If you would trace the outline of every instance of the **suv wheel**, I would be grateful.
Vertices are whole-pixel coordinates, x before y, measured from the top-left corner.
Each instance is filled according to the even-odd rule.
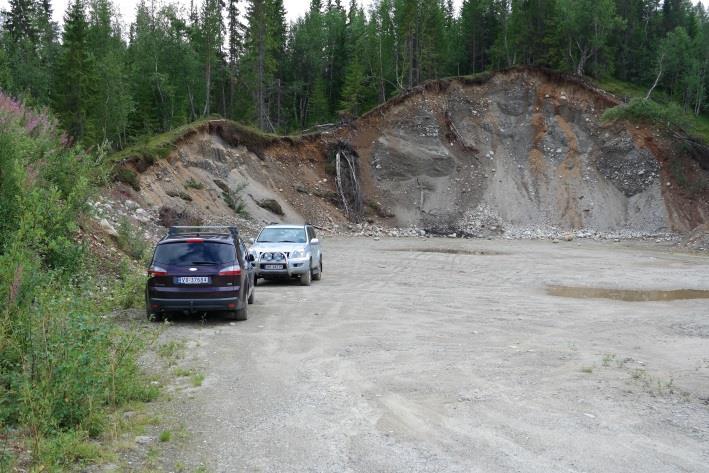
[[[322,264],[322,259],[321,259],[318,267],[318,271],[317,273],[313,275],[312,279],[316,281],[320,281],[322,278],[323,265]]]
[[[300,276],[300,284],[304,286],[309,286],[311,285],[312,275],[312,268],[308,268],[310,269],[304,273]]]

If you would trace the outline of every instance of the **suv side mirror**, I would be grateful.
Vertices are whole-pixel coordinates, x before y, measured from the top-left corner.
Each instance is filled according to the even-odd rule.
[[[313,238],[312,240],[311,238],[310,244],[316,245],[320,243],[319,239],[317,238]]]
[[[248,254],[246,257],[246,261],[249,262],[254,262],[255,260],[255,258],[253,254]]]
[[[255,239],[253,238],[249,238],[249,240],[248,240],[251,245],[255,244]]]

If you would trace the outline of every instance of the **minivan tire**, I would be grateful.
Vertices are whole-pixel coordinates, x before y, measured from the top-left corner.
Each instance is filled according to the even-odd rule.
[[[247,308],[246,304],[243,308],[238,310],[229,312],[229,318],[230,318],[236,321],[245,321],[248,319]]]

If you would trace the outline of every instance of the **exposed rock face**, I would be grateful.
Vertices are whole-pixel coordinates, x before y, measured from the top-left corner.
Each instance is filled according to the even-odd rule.
[[[226,122],[212,121],[203,131],[183,141],[168,159],[159,162],[141,175],[141,193],[147,202],[204,217],[233,214],[233,206],[224,202],[225,193],[240,197],[245,210],[258,221],[308,221],[328,228],[346,221],[340,209],[328,151],[335,144],[345,142],[359,155],[359,182],[366,206],[364,219],[392,226],[425,229],[439,234],[488,235],[564,234],[627,233],[634,235],[689,230],[709,220],[709,173],[649,128],[600,122],[603,110],[618,103],[615,99],[576,81],[541,71],[520,69],[497,74],[476,84],[464,79],[434,82],[395,99],[355,121],[325,133],[298,138],[256,138],[242,134]],[[677,169],[692,177],[694,192],[685,192]],[[189,182],[198,182],[202,188],[190,187]]]
[[[603,107],[590,92],[572,84],[553,84],[534,74],[497,75],[485,85],[468,87],[455,83],[443,93],[417,95],[388,110],[385,119],[380,119],[380,134],[371,148],[370,171],[384,202],[393,208],[399,225],[418,225],[440,231],[461,231],[468,234],[482,234],[539,227],[572,230],[589,229],[605,232],[624,230],[651,233],[671,230],[662,194],[659,163],[649,150],[639,145],[630,133],[621,126],[602,127],[599,120]]]

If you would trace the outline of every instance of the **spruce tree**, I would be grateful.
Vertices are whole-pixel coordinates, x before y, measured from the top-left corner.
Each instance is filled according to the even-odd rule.
[[[83,0],[75,0],[69,6],[64,19],[64,28],[62,36],[62,46],[55,76],[54,97],[54,107],[68,133],[78,141],[83,139],[86,128],[87,109],[91,98],[92,72],[92,64],[89,52],[88,37],[88,24]]]

